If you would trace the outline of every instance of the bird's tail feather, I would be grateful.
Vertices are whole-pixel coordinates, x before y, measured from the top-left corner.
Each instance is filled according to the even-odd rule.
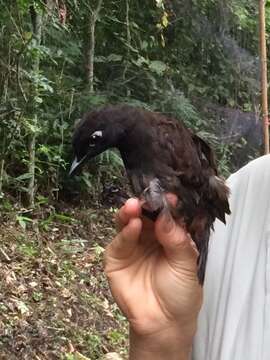
[[[213,197],[212,202],[215,208],[217,213],[215,214],[221,221],[225,223],[225,214],[231,214],[228,199],[230,192],[230,191],[224,180],[217,176],[212,175],[209,179],[210,195],[211,193]]]
[[[200,285],[203,285],[204,283],[206,267],[208,255],[208,248],[210,235],[211,223],[207,217],[201,217],[203,218],[198,218],[193,221],[189,230],[192,238],[195,243],[198,250],[199,254],[197,262],[198,268],[197,273]]]
[[[207,261],[208,255],[209,235],[210,236],[209,232],[206,234],[205,235],[203,240],[201,237],[200,242],[201,245],[199,251],[199,256],[197,262],[198,268],[197,273],[200,285],[202,285],[204,284],[206,268]]]

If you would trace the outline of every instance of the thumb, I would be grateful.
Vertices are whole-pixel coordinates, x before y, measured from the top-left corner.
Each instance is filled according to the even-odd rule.
[[[179,224],[175,221],[169,213],[164,213],[159,216],[156,222],[155,227],[156,236],[158,240],[162,246],[169,260],[180,262],[185,261],[190,262],[190,265],[195,266],[194,270],[197,271],[197,264],[198,252],[194,243],[191,238],[190,234]]]
[[[114,271],[122,267],[126,260],[128,261],[137,245],[139,240],[142,228],[142,220],[138,218],[134,218],[129,220],[128,224],[117,234],[110,244],[106,248],[104,260],[105,260],[105,271],[107,272]]]

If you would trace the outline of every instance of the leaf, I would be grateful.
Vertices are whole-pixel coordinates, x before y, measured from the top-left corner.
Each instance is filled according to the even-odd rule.
[[[145,58],[142,56],[140,56],[136,61],[132,60],[132,61],[136,66],[141,67],[142,67],[143,63],[144,64],[148,65],[149,61]]]
[[[106,165],[110,165],[113,167],[121,167],[123,166],[123,162],[121,157],[118,153],[113,150],[108,150],[103,153],[99,155],[98,160],[99,158],[100,163],[104,163]]]
[[[16,306],[19,311],[21,314],[22,315],[29,314],[30,311],[29,310],[28,306],[22,301],[17,300],[16,302]]]
[[[95,245],[92,249],[94,250],[95,254],[96,257],[98,258],[103,254],[105,250],[104,247],[101,246],[97,244],[95,244]]]
[[[164,4],[163,0],[156,0],[156,6],[159,8],[164,8]]]
[[[141,49],[143,50],[147,50],[148,46],[148,42],[144,40],[141,42]]]
[[[94,60],[96,63],[102,63],[106,62],[106,57],[104,56],[96,56]]]
[[[85,172],[84,171],[82,178],[82,179],[85,184],[89,189],[93,188],[93,185],[90,179],[88,179],[85,175],[84,177]]]
[[[164,13],[161,20],[163,27],[166,28],[167,27],[169,23],[168,19],[168,15],[165,11]]]
[[[15,180],[20,181],[27,180],[31,178],[32,176],[32,174],[30,173],[25,173],[15,178]]]
[[[161,43],[162,47],[165,47],[166,46],[165,39],[162,33],[161,35]]]
[[[91,360],[91,359],[85,356],[78,352],[76,352],[75,355],[75,360]]]
[[[163,74],[165,71],[167,67],[165,63],[161,61],[157,60],[153,61],[152,60],[149,64],[149,69],[153,72],[157,73],[159,75],[163,75]]]
[[[26,228],[27,223],[33,223],[33,220],[27,217],[22,216],[18,215],[16,216],[16,220],[23,229],[24,231]]]
[[[41,97],[37,96],[35,96],[34,99],[35,102],[39,104],[40,104],[44,101],[43,100]]]
[[[107,57],[107,61],[110,62],[117,62],[122,61],[122,57],[123,59],[122,55],[115,54],[111,54]]]
[[[23,34],[23,38],[26,40],[30,40],[31,39],[33,34],[31,33],[33,32],[24,32]]]
[[[56,214],[58,213],[54,214],[55,219],[56,219],[63,223],[70,223],[74,221],[75,220],[71,217],[63,214]]]

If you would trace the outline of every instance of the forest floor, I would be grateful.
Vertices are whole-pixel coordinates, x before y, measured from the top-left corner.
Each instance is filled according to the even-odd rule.
[[[32,212],[22,209],[11,209],[1,218],[0,233],[0,360],[26,360],[64,359],[69,360],[92,359],[102,359],[105,353],[115,352],[125,358],[127,346],[127,323],[112,299],[103,270],[102,261],[104,248],[114,235],[113,209],[96,208],[80,209],[63,204],[56,210],[48,205]]]

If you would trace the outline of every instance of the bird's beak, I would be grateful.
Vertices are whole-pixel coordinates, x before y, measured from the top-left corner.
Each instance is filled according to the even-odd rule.
[[[69,172],[69,175],[74,175],[74,174],[79,167],[84,163],[87,157],[87,156],[86,154],[83,158],[78,161],[77,157],[74,158],[76,159],[74,159]]]

